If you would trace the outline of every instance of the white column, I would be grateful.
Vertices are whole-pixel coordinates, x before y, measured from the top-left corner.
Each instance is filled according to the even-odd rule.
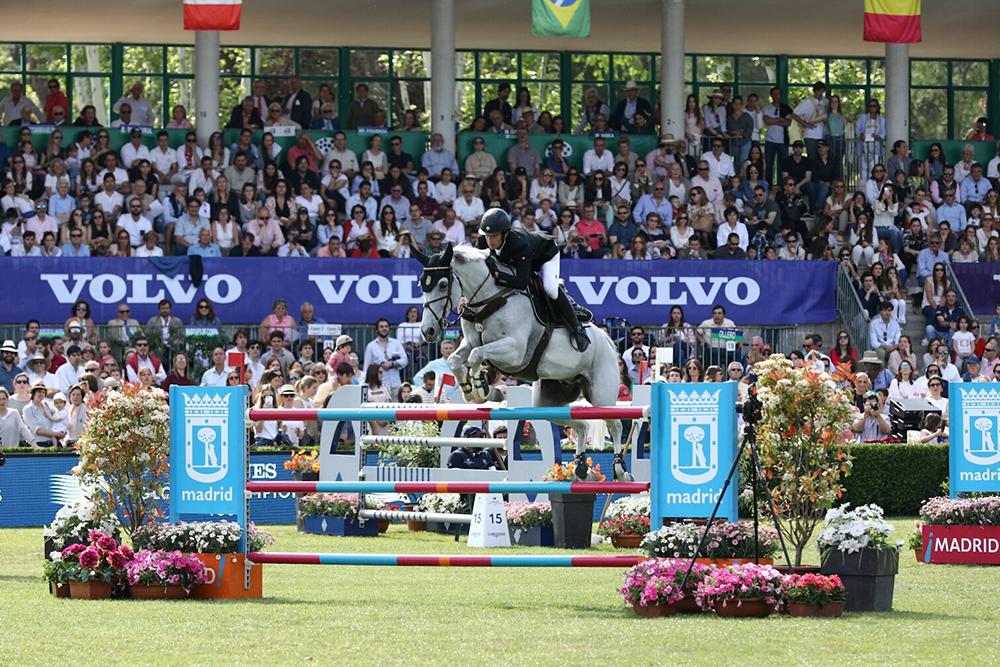
[[[196,130],[200,146],[206,146],[211,134],[220,129],[220,78],[219,73],[220,51],[220,37],[218,31],[196,31],[195,36],[195,74]]]
[[[431,21],[431,132],[443,134],[445,144],[445,148],[455,154],[455,88],[456,82],[454,17],[455,0],[432,0]]]
[[[685,0],[661,0],[661,26],[660,121],[663,133],[672,133],[676,139],[684,138],[684,104]]]
[[[885,48],[886,80],[886,128],[888,148],[897,140],[909,141],[910,73],[909,44],[892,44],[886,43]]]

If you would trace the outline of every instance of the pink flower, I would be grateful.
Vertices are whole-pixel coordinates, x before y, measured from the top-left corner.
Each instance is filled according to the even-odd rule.
[[[87,548],[85,545],[77,543],[68,546],[63,549],[61,553],[64,559],[79,553],[83,551]]]
[[[88,547],[81,552],[79,558],[80,565],[85,568],[90,569],[96,568],[100,562],[101,558],[100,553],[92,547]]]
[[[106,535],[102,535],[96,542],[98,549],[99,547],[102,551],[109,552],[117,548],[118,545],[116,540],[111,537]]]
[[[106,535],[102,532],[95,529],[91,529],[88,534],[88,541],[93,543],[99,540],[100,538]]]
[[[124,555],[120,551],[116,550],[108,553],[108,561],[110,565],[116,569],[123,569],[125,566],[127,561]]]

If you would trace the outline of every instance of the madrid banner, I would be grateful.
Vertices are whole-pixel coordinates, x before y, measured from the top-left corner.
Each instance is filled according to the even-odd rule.
[[[189,322],[198,299],[209,299],[223,325],[259,322],[270,310],[273,300],[285,298],[294,317],[303,301],[314,304],[316,317],[334,324],[370,324],[380,317],[400,322],[409,306],[423,304],[418,282],[421,266],[414,260],[368,259],[338,259],[224,258],[204,260],[202,278],[194,284],[184,258],[169,272],[161,272],[150,260],[137,258],[0,258],[0,274],[5,277],[4,297],[0,302],[0,323],[20,323],[33,318],[45,323],[62,323],[69,317],[72,304],[80,298],[90,303],[94,322],[102,325],[116,317],[118,303],[128,302],[132,316],[144,323],[157,313],[157,302],[167,298],[174,306],[174,314]],[[791,261],[633,261],[563,260],[560,272],[573,298],[593,312],[598,320],[619,316],[637,324],[663,324],[674,304],[682,307],[687,321],[696,325],[710,317],[713,305],[721,303],[734,323],[776,325],[829,322],[835,319],[835,264],[831,262]]]
[[[960,493],[973,492],[1000,492],[1000,383],[965,383],[951,382],[949,386],[949,490],[952,498],[958,498]]]

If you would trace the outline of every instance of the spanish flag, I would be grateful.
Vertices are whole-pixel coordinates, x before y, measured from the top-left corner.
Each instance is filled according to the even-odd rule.
[[[899,43],[916,43],[922,41],[921,28],[921,0],[865,0],[864,27],[864,40],[872,42]]]
[[[532,34],[538,36],[590,37],[590,13],[589,0],[533,0],[532,11]]]

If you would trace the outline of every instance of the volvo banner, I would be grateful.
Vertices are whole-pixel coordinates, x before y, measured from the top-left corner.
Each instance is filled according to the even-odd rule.
[[[423,303],[418,281],[421,267],[415,260],[287,258],[205,259],[198,281],[192,280],[186,257],[155,261],[137,258],[0,258],[0,274],[6,278],[0,321],[10,323],[36,319],[46,323],[66,321],[73,303],[80,298],[90,303],[94,322],[101,325],[115,318],[119,302],[130,303],[132,317],[144,322],[156,314],[158,301],[168,298],[174,305],[174,314],[189,322],[198,298],[209,298],[222,323],[259,322],[269,311],[273,300],[285,298],[294,317],[301,302],[313,303],[316,317],[331,323],[350,324],[371,323],[381,317],[401,322],[407,307]],[[713,305],[722,304],[733,322],[776,325],[829,322],[835,320],[835,263],[815,261],[715,261],[679,260],[636,261],[564,260],[560,272],[573,298],[594,312],[598,320],[623,317],[635,324],[663,324],[674,304],[683,307],[686,320],[696,325],[710,316]]]

